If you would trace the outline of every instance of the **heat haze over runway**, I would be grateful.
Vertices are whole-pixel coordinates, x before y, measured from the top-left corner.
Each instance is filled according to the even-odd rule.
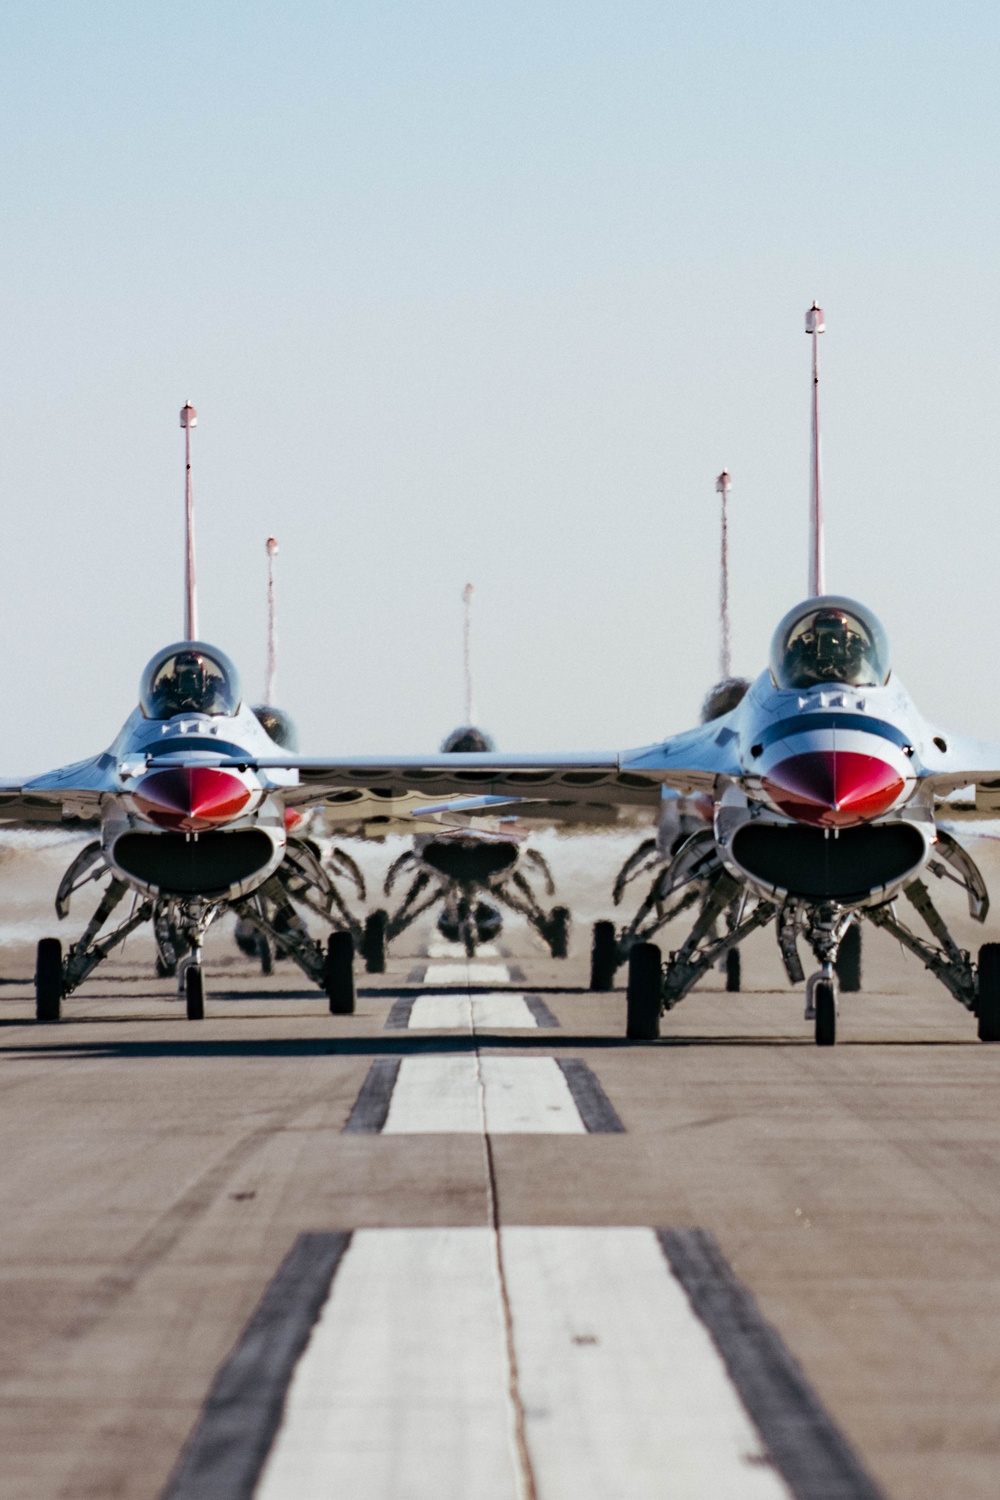
[[[818,1050],[767,937],[747,943],[744,994],[727,995],[717,974],[665,1018],[660,1044],[622,1041],[623,993],[589,994],[584,926],[561,965],[516,925],[474,962],[424,929],[383,975],[361,978],[357,1015],[333,1018],[287,963],[266,980],[218,934],[206,1022],[193,1028],[139,941],[74,997],[59,1028],[33,1024],[29,942],[7,942],[0,999],[0,1140],[7,1165],[3,1180],[1,1496],[217,1497],[576,1496],[993,1496],[999,1447],[993,1375],[1000,1320],[995,1250],[1000,1214],[996,1184],[998,1052],[975,1041],[974,1020],[879,933],[866,933],[865,990],[842,997],[839,1046]],[[29,901],[16,915],[24,940],[49,916]],[[585,913],[595,885],[577,869],[572,895]],[[31,896],[30,869],[18,852],[5,861]],[[966,933],[959,894],[949,911],[964,942]]]

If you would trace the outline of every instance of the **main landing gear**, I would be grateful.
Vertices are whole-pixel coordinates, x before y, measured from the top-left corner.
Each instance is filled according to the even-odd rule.
[[[324,966],[324,987],[328,996],[330,1013],[340,1015],[353,1014],[355,1010],[354,955],[354,942],[350,932],[336,931],[329,935]]]
[[[806,1019],[813,1023],[816,1045],[828,1047],[836,1044],[840,995],[861,989],[862,918],[883,929],[905,948],[916,955],[962,1006],[976,1015],[978,1035],[983,1042],[1000,1042],[1000,942],[981,945],[977,961],[955,943],[923,880],[913,879],[900,892],[924,923],[928,935],[910,929],[897,914],[895,900],[878,906],[852,907],[792,898],[779,903],[753,897],[746,887],[724,869],[701,862],[690,868],[701,911],[685,942],[663,962],[659,948],[649,941],[635,941],[629,953],[626,1036],[633,1041],[657,1039],[661,1016],[684,998],[707,971],[717,964],[726,969],[727,990],[738,986],[738,946],[751,932],[775,922],[778,945],[790,985],[806,982],[798,945],[804,938],[820,966],[806,984]],[[929,874],[958,883],[967,893],[971,917],[984,922],[990,903],[982,877],[966,852],[939,828],[937,848],[941,858],[927,862]],[[611,988],[622,941],[609,922],[595,926],[592,965],[594,987]],[[678,861],[698,853],[698,834],[677,855]],[[723,915],[726,930],[719,934]]]

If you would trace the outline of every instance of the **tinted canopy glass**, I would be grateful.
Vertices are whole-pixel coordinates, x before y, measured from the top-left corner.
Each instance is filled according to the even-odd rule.
[[[869,610],[852,600],[838,596],[824,596],[803,603],[787,614],[776,631],[771,647],[771,672],[778,687],[798,689],[827,684],[839,684],[862,687],[879,686],[887,680],[890,668],[887,637],[879,621]]]
[[[145,670],[140,687],[140,707],[146,718],[164,720],[183,713],[200,713],[216,716],[232,716],[240,705],[240,689],[238,676],[232,662],[218,649],[199,642],[185,642],[170,647],[153,658]]]
[[[286,712],[268,705],[253,705],[252,711],[273,741],[281,747],[292,752],[298,752],[298,737],[294,723]]]
[[[474,753],[491,752],[495,750],[495,745],[491,737],[475,726],[462,726],[452,731],[446,738],[441,747],[443,753]]]

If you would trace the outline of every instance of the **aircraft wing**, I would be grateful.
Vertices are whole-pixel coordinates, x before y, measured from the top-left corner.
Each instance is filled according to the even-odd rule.
[[[297,784],[279,783],[283,799],[291,808],[324,804],[337,821],[408,820],[416,806],[487,796],[510,802],[509,811],[543,822],[607,823],[619,807],[658,808],[665,785],[683,792],[710,790],[719,776],[740,776],[741,769],[735,754],[736,733],[715,723],[637,750],[594,754],[505,755],[497,753],[440,753],[427,756],[313,758],[284,754],[262,757],[212,757],[212,765],[251,767],[260,771],[297,772]],[[98,819],[102,796],[119,790],[118,761],[107,752],[31,779],[0,781],[0,826],[77,825]],[[173,766],[184,763],[175,753],[162,763]],[[155,755],[143,761],[144,769],[157,768]],[[487,811],[504,816],[499,803],[492,803]]]
[[[95,822],[99,816],[102,795],[117,790],[117,762],[112,755],[105,753],[34,778],[0,780],[0,827],[27,828],[44,825],[78,826]]]
[[[438,805],[457,799],[489,797],[511,802],[512,813],[519,804],[532,803],[532,816],[541,816],[541,804],[552,805],[552,821],[561,821],[554,809],[564,807],[566,817],[573,817],[583,804],[610,808],[626,805],[658,807],[664,784],[685,792],[711,789],[719,776],[740,776],[741,768],[735,754],[736,733],[713,724],[634,751],[588,754],[505,755],[498,753],[443,753],[426,756],[321,759],[296,756],[268,756],[247,761],[223,760],[217,764],[250,765],[259,770],[297,770],[299,785],[282,789],[285,800],[291,807],[321,803],[347,811],[353,803],[379,801],[388,813],[394,806],[408,813],[416,805]],[[487,805],[490,812],[500,812],[500,800]]]

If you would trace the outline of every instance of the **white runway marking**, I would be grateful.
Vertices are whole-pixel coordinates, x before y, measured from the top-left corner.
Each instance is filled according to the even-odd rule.
[[[653,1232],[647,1229],[511,1229],[502,1230],[504,1269],[512,1309],[519,1384],[539,1496],[547,1500],[634,1500],[638,1497],[668,1497],[672,1500],[788,1500],[789,1490],[767,1462],[762,1446],[710,1337],[666,1263]]]
[[[434,937],[427,943],[427,957],[436,959],[447,958],[459,959],[465,962],[468,958],[463,944],[449,942],[440,937]],[[494,943],[479,944],[476,951],[477,957],[486,958],[496,958],[500,957],[499,950]]]
[[[409,1029],[436,1029],[461,1028],[467,1031],[488,1028],[537,1028],[538,1022],[522,995],[505,992],[473,996],[454,994],[433,995],[424,993],[417,998],[410,1013]]]
[[[470,961],[464,963],[432,964],[428,965],[423,981],[427,986],[441,985],[471,985],[500,984],[509,982],[511,976],[507,964],[485,963]]]
[[[356,1232],[289,1388],[284,1419],[256,1492],[258,1500],[485,1500],[518,1500],[511,1445],[505,1345],[492,1237],[488,1229],[364,1230]]]
[[[651,1229],[514,1228],[501,1231],[502,1258],[512,1317],[518,1395],[538,1500],[789,1500],[790,1492],[764,1456],[760,1443],[708,1334],[670,1271]],[[513,1500],[527,1490],[519,1471],[506,1383],[510,1379],[492,1231],[485,1229],[362,1230],[355,1234],[289,1388],[284,1418],[256,1494],[258,1500],[453,1500]]]
[[[562,1071],[553,1059],[462,1056],[408,1057],[402,1061],[382,1133],[585,1133],[585,1127]]]

